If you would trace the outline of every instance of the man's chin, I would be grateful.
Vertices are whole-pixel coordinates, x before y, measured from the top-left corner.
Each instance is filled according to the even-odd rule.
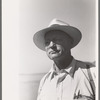
[[[52,56],[48,57],[52,60],[55,60],[60,58],[60,54],[58,57],[58,55],[56,56]]]

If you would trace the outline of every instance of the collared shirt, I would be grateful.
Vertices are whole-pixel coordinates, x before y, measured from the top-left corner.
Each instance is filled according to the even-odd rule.
[[[90,80],[89,82],[89,77],[87,71],[86,63],[80,62],[82,61],[78,61],[74,59],[73,59],[70,65],[65,69],[59,71],[59,72],[56,70],[57,68],[55,64],[54,65],[51,69],[42,79],[40,83],[38,94],[38,96],[37,100],[79,100],[77,99],[82,97],[86,98],[81,100],[94,100],[93,97],[94,99],[93,95],[94,97],[94,92],[92,88],[91,87]],[[96,67],[92,66],[91,69],[93,80],[95,83],[95,75],[94,68]]]

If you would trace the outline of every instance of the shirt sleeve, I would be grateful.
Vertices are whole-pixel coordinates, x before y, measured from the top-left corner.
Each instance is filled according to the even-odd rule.
[[[76,100],[95,100],[95,88],[93,90],[92,85],[94,87],[96,87],[96,68],[93,64],[89,65],[91,64],[88,64],[89,66],[87,70],[87,63],[85,64],[83,64],[82,72],[85,74],[82,74],[81,77],[81,79],[79,87],[80,93],[76,93],[80,95],[76,96],[78,97],[74,99]],[[90,83],[95,83],[91,85]],[[82,76],[82,75],[83,75],[83,79]],[[93,77],[88,77],[91,76]],[[88,70],[89,68],[89,72]]]
[[[95,83],[95,87],[97,83],[96,78],[97,74],[96,76],[97,70],[96,72],[96,67],[93,67],[89,70],[91,70],[91,74],[94,82]]]
[[[43,84],[45,79],[45,77],[43,77],[40,81],[39,88],[38,89],[38,93],[37,100],[41,100],[40,93],[42,89]]]
[[[38,93],[37,100],[41,100],[41,95],[40,94],[42,90],[43,84],[44,86],[45,81],[48,77],[50,74],[51,73],[48,73],[41,79],[40,84],[38,89]]]

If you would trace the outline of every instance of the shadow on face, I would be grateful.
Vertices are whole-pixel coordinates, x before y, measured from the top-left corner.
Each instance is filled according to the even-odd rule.
[[[52,30],[54,31],[50,31],[46,33],[45,38],[45,49],[47,54],[50,59],[53,59],[58,57],[65,56],[69,53],[72,46],[73,41],[71,37],[68,35],[66,35],[68,34],[62,31],[56,30]]]

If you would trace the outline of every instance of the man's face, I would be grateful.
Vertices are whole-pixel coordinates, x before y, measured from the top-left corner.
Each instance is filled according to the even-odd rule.
[[[52,60],[60,59],[65,56],[69,53],[72,45],[72,39],[65,33],[61,31],[55,30],[53,31],[49,31],[45,36],[45,50],[49,58]]]

